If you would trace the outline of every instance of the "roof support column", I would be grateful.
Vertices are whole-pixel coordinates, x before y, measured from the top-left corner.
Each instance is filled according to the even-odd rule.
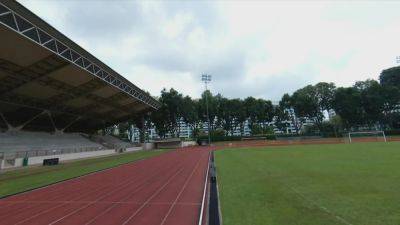
[[[30,119],[25,122],[17,127],[14,128],[18,131],[20,131],[22,129],[28,124],[34,120],[38,117],[45,113],[45,111],[43,111],[34,116]]]
[[[0,116],[7,126],[8,130],[12,129],[12,125],[8,123],[8,122],[2,112],[0,112]]]
[[[62,127],[61,132],[64,132],[66,128],[67,129],[68,128],[82,118],[81,117],[80,115],[79,117],[78,117],[72,121],[63,128]]]
[[[140,143],[144,143],[145,141],[145,125],[144,127],[145,122],[144,115],[141,115],[140,118],[140,120],[138,124],[140,126],[138,126],[140,133],[139,139]]]
[[[42,111],[31,118],[29,119],[25,122],[18,126],[12,126],[6,119],[3,113],[0,112],[0,115],[5,123],[6,123],[8,127],[8,131],[18,131],[22,130],[25,126],[34,120],[38,117],[42,115],[46,111]]]
[[[52,116],[51,112],[46,110],[45,112],[48,116],[51,122],[51,123],[53,126],[55,133],[63,133],[63,131],[58,129],[56,126]]]

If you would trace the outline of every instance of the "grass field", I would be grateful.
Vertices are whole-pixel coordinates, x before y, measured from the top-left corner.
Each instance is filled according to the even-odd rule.
[[[158,151],[143,151],[128,153],[105,157],[82,160],[53,166],[26,168],[20,170],[5,172],[7,173],[0,174],[0,197],[39,187],[60,181],[71,178],[83,175],[100,170],[112,167],[141,159],[158,155],[170,150],[160,150]]]
[[[215,154],[222,214],[224,225],[330,225],[336,224],[359,225],[400,225],[400,141],[389,143],[362,143],[327,145],[306,145],[300,146],[231,149],[218,151]]]

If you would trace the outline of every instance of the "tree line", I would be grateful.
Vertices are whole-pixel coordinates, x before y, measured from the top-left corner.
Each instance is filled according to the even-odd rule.
[[[360,128],[371,129],[400,129],[400,67],[394,67],[382,71],[378,80],[371,80],[357,81],[352,87],[338,87],[333,83],[321,82],[314,85],[308,85],[295,91],[291,94],[284,94],[277,105],[273,105],[271,101],[266,99],[250,97],[243,99],[236,98],[230,99],[218,94],[214,95],[209,91],[203,92],[201,98],[195,100],[189,96],[185,96],[174,89],[167,90],[163,89],[157,99],[162,104],[159,110],[146,115],[144,120],[136,118],[126,124],[120,124],[120,129],[125,130],[130,124],[134,124],[138,127],[142,127],[146,130],[151,127],[155,127],[160,137],[164,137],[169,134],[178,138],[180,131],[180,121],[184,121],[193,131],[193,136],[201,135],[202,127],[208,121],[206,111],[206,97],[208,101],[209,115],[211,121],[210,128],[212,132],[217,132],[221,135],[233,135],[234,131],[239,129],[242,133],[246,121],[253,135],[269,133],[273,130],[268,126],[272,121],[274,126],[280,130],[285,130],[289,124],[289,120],[298,135],[303,132],[329,132],[337,134],[343,131],[356,130]],[[305,120],[312,121],[313,126],[304,128]],[[336,114],[327,121],[326,117],[328,112]]]

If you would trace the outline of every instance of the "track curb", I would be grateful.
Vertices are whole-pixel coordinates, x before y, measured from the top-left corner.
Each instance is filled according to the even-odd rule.
[[[215,164],[214,157],[214,153],[213,151],[211,157],[210,172],[210,187],[209,200],[208,221],[207,225],[222,225],[222,219],[220,206],[219,193],[217,174]]]

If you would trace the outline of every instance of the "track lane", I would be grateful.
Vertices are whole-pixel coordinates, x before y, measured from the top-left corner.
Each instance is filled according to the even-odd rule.
[[[97,173],[84,176],[80,178],[69,180],[65,182],[62,182],[42,188],[37,189],[9,197],[5,199],[0,200],[0,202],[8,202],[11,204],[5,209],[1,210],[0,215],[7,214],[11,212],[18,213],[18,210],[28,210],[33,206],[29,205],[25,205],[21,207],[21,205],[16,205],[13,203],[14,201],[19,202],[29,200],[33,201],[36,199],[41,199],[45,198],[50,201],[54,201],[69,200],[73,199],[73,195],[79,194],[80,190],[84,188],[94,190],[91,188],[98,188],[100,182],[115,179],[113,175],[116,171],[105,170],[101,172],[100,179]],[[133,175],[129,173],[124,173],[126,167],[128,167],[128,164],[115,168],[115,170],[118,170],[119,177],[126,177]],[[141,161],[136,162],[138,163],[132,165],[130,169],[134,169],[137,167],[143,166],[144,163]],[[152,158],[151,162],[152,161],[157,160]]]
[[[149,198],[147,198],[145,203],[126,221],[122,224],[139,224],[143,225],[154,224],[160,224],[160,223],[168,212],[170,207],[173,203],[175,196],[179,194],[180,186],[183,186],[193,169],[197,165],[200,160],[198,154],[191,154],[191,157],[187,161],[183,172],[172,181],[165,184],[156,192]],[[166,204],[151,204],[159,201],[168,203]]]
[[[1,210],[0,217],[1,224],[101,224],[131,224],[150,225],[171,224],[174,220],[179,222],[174,225],[180,225],[179,221],[186,221],[185,225],[197,223],[201,202],[209,148],[188,148],[175,151],[115,168],[60,183],[44,188],[3,199],[0,199]]]
[[[53,209],[48,210],[43,213],[47,213],[39,218],[35,214],[35,218],[39,219],[39,220],[43,221],[43,217],[46,218],[54,218],[56,214],[58,217],[49,221],[50,222],[42,224],[57,224],[64,220],[69,217],[76,214],[86,210],[91,206],[96,206],[95,204],[113,195],[124,188],[137,187],[132,184],[140,180],[140,182],[146,177],[148,172],[152,173],[156,169],[160,168],[157,166],[146,171],[144,170],[138,171],[138,173],[130,179],[125,181],[118,185],[111,185],[117,187],[113,189],[106,192],[102,191],[101,193],[95,193],[88,197],[89,198],[81,199],[79,200],[85,200],[90,201],[86,204],[84,204],[79,207],[76,207],[71,211],[68,210],[68,213],[59,210],[53,211]],[[24,222],[28,224],[32,223],[32,218],[27,218]],[[64,207],[68,207],[68,203],[60,206]],[[162,165],[159,167],[166,169]],[[123,193],[128,190],[130,189],[125,189],[127,190],[122,191]],[[69,224],[78,224],[74,222]],[[73,208],[73,205],[69,206]]]

